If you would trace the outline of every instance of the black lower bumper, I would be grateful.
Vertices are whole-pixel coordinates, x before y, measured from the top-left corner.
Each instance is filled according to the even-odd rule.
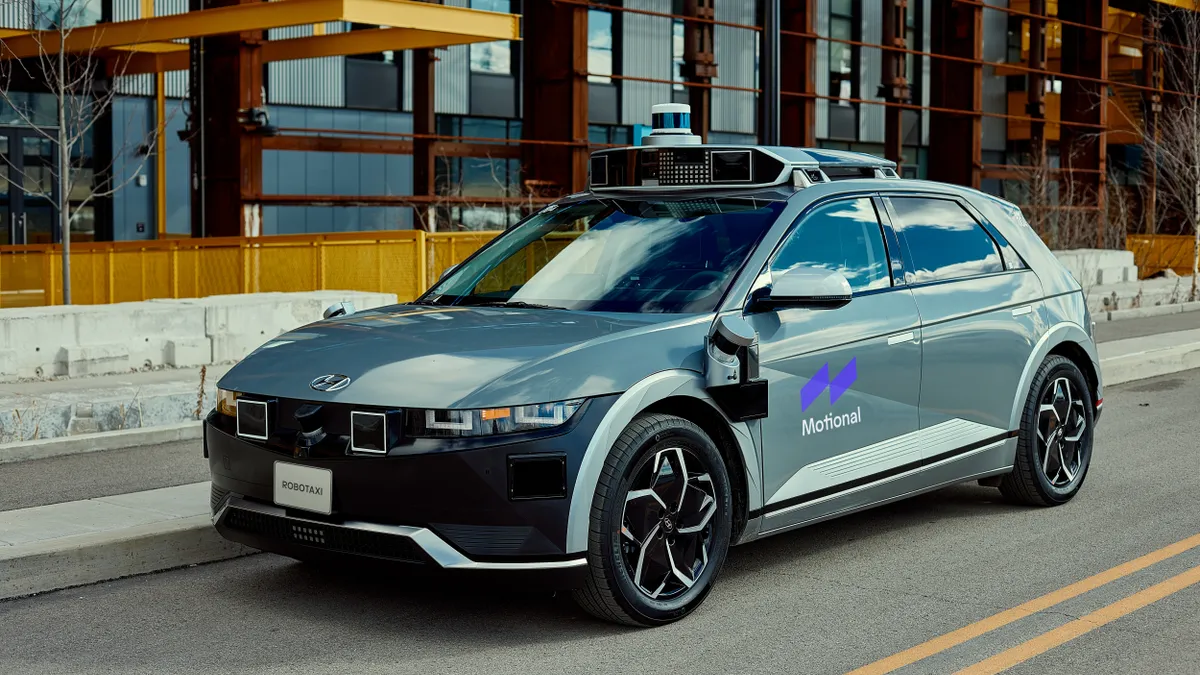
[[[344,556],[412,563],[436,569],[510,571],[583,571],[583,553],[566,551],[566,535],[574,483],[587,445],[612,401],[593,398],[569,425],[552,433],[509,439],[499,438],[441,443],[426,440],[395,449],[385,456],[345,455],[299,456],[275,444],[239,438],[230,419],[213,413],[205,422],[205,449],[212,479],[214,524],[224,537],[252,547],[295,557]],[[277,506],[274,498],[276,464],[281,462],[328,470],[332,476],[330,515]],[[523,499],[513,493],[513,468],[525,458],[562,456],[565,490],[552,498]]]
[[[405,564],[424,572],[442,573],[503,574],[510,582],[517,575],[529,583],[547,587],[568,589],[580,587],[587,572],[586,559],[582,556],[540,561],[479,561],[471,559],[426,527],[391,526],[355,521],[332,523],[290,515],[287,509],[251,501],[233,493],[223,493],[214,486],[214,502],[218,505],[212,519],[216,528],[224,538],[255,548],[307,561],[323,563],[344,563],[349,557],[364,562]]]

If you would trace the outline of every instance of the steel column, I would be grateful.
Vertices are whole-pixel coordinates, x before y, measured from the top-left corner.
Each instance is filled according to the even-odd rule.
[[[685,81],[703,86],[687,87],[692,116],[693,132],[706,142],[711,124],[711,91],[709,86],[717,75],[714,51],[713,26],[710,22],[715,19],[714,0],[684,0],[684,16],[702,19],[706,22],[684,20],[684,61],[680,71]],[[762,57],[764,61],[770,58],[766,51],[767,45],[764,39]]]
[[[200,83],[192,82],[192,88],[201,99],[200,114],[192,114],[193,164],[204,188],[193,203],[193,235],[198,236],[254,236],[261,233],[261,207],[258,202],[262,192],[262,154],[261,113],[265,112],[263,100],[263,68],[260,46],[265,37],[263,30],[207,37],[201,58],[203,73],[220,75],[202,77]],[[256,0],[205,0],[204,9],[251,4]],[[203,125],[204,133],[196,135],[196,124]]]
[[[1034,71],[1027,74],[1027,95],[1026,112],[1031,118],[1030,155],[1030,163],[1040,166],[1047,161],[1045,143],[1045,94],[1047,78],[1040,71],[1045,70],[1046,54],[1046,23],[1043,18],[1029,18],[1030,32],[1028,66]],[[1030,0],[1030,14],[1046,15],[1046,0]]]
[[[1149,13],[1143,17],[1143,85],[1150,88],[1143,91],[1144,133],[1147,138],[1158,139],[1158,118],[1162,108],[1162,97],[1159,91],[1162,87],[1161,63],[1162,59],[1161,46],[1156,43],[1158,36],[1158,17]],[[1148,153],[1143,158],[1143,204],[1144,232],[1153,234],[1157,229],[1157,190],[1158,170],[1156,158]],[[1143,147],[1155,147],[1155,143],[1143,143]]]
[[[1063,121],[1100,125],[1092,130],[1064,125],[1061,132],[1060,159],[1072,188],[1076,203],[1096,203],[1101,215],[1097,220],[1097,247],[1106,248],[1104,213],[1107,173],[1107,107],[1108,87],[1097,82],[1067,79],[1063,84],[1061,103]],[[1103,80],[1108,80],[1108,37],[1104,32],[1108,15],[1108,0],[1094,0],[1090,2],[1059,3],[1059,16],[1063,21],[1062,69],[1067,72]],[[1075,171],[1076,167],[1087,171]]]
[[[413,195],[430,196],[436,194],[436,160],[433,150],[433,140],[427,137],[436,133],[435,94],[435,64],[437,59],[433,49],[413,50],[412,85],[413,131],[416,136],[412,141],[413,163]],[[428,217],[419,217],[415,220],[425,230],[431,221]]]
[[[803,37],[796,35],[786,35],[781,39],[779,73],[782,90],[800,94],[785,97],[781,99],[779,119],[781,144],[788,146],[805,147],[815,147],[816,76],[815,69],[817,40],[813,37]],[[780,24],[783,30],[808,36],[815,36],[816,0],[781,0],[780,13]]]
[[[982,165],[982,65],[982,9],[979,5],[960,3],[953,0],[933,0],[930,4],[932,53],[972,59],[972,63],[932,58],[931,106],[943,110],[930,110],[929,179],[979,188]]]
[[[906,74],[906,51],[907,0],[881,0],[883,5],[882,40],[882,77],[878,92],[879,96],[889,103],[910,103],[911,93]],[[903,108],[896,106],[886,106],[885,111],[885,157],[899,165],[903,163]]]
[[[548,0],[525,0],[525,23],[523,48],[530,58],[525,59],[525,80],[523,84],[523,137],[527,139],[557,141],[563,144],[526,144],[522,145],[523,175],[527,185],[538,185],[539,191],[548,194],[578,191],[587,187],[588,159],[587,10],[586,6],[562,4]]]
[[[780,48],[781,8],[781,0],[762,0],[762,20],[763,30],[761,40],[760,63],[759,71],[761,92],[759,98],[759,142],[764,145],[780,145],[781,88],[780,65],[781,52]]]

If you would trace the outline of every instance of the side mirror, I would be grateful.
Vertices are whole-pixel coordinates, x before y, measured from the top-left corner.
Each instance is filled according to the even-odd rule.
[[[336,303],[327,308],[323,313],[323,319],[328,319],[340,316],[346,316],[355,313],[356,309],[353,303],[348,301]]]
[[[847,279],[838,271],[803,266],[792,268],[786,272],[768,288],[762,289],[752,298],[749,309],[756,311],[793,307],[807,307],[836,308],[846,304],[852,300],[852,289]]]
[[[452,272],[458,267],[458,264],[454,264],[444,269],[438,279],[439,282],[444,279]]]

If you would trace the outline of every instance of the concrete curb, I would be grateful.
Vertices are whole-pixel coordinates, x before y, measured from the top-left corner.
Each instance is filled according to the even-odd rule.
[[[1200,368],[1200,342],[1111,357],[1101,359],[1101,370],[1105,386],[1109,386]]]
[[[228,559],[256,553],[250,549],[223,539],[212,526],[209,515],[199,515],[111,531],[92,533],[32,544],[0,548],[0,599],[8,599],[195,564]]]
[[[71,436],[20,442],[0,445],[0,464],[19,461],[43,459],[52,457],[126,448],[202,438],[203,432],[201,421],[189,421],[175,424],[144,428],[82,434]]]

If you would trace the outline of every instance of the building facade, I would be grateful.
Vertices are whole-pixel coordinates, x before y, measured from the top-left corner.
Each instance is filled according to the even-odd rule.
[[[255,119],[262,166],[239,223],[206,217],[196,203],[200,178],[214,169],[197,164],[198,100],[188,71],[111,76],[112,103],[75,149],[86,171],[111,175],[72,225],[77,240],[129,240],[222,234],[265,235],[396,229],[498,229],[512,223],[537,202],[579,187],[587,169],[578,159],[591,148],[634,143],[656,102],[701,102],[707,142],[807,141],[819,147],[897,156],[903,176],[963,182],[1019,202],[1028,200],[1029,157],[1040,157],[1056,180],[1086,183],[1093,208],[1101,209],[1110,173],[1123,183],[1139,181],[1138,129],[1151,86],[1142,61],[1148,0],[988,0],[984,3],[934,0],[444,0],[444,4],[523,15],[522,40],[269,62],[260,65],[265,115]],[[10,88],[0,114],[0,148],[8,171],[0,211],[0,245],[57,241],[52,201],[24,195],[23,184],[55,155],[53,145],[29,127],[52,122],[55,99],[32,83]],[[78,24],[187,13],[190,0],[76,0]],[[263,30],[267,41],[375,30],[375,25],[333,22]],[[38,0],[5,4],[0,28],[46,28]],[[1062,147],[1092,144],[1070,154],[1075,175],[1062,176]],[[768,62],[779,48],[779,92],[773,93]],[[82,205],[92,185],[81,179],[70,198]],[[779,96],[776,123],[763,109]],[[160,114],[155,103],[156,86],[166,101]],[[1095,130],[1090,142],[1071,130]],[[159,123],[166,132],[160,142],[152,139]]]

